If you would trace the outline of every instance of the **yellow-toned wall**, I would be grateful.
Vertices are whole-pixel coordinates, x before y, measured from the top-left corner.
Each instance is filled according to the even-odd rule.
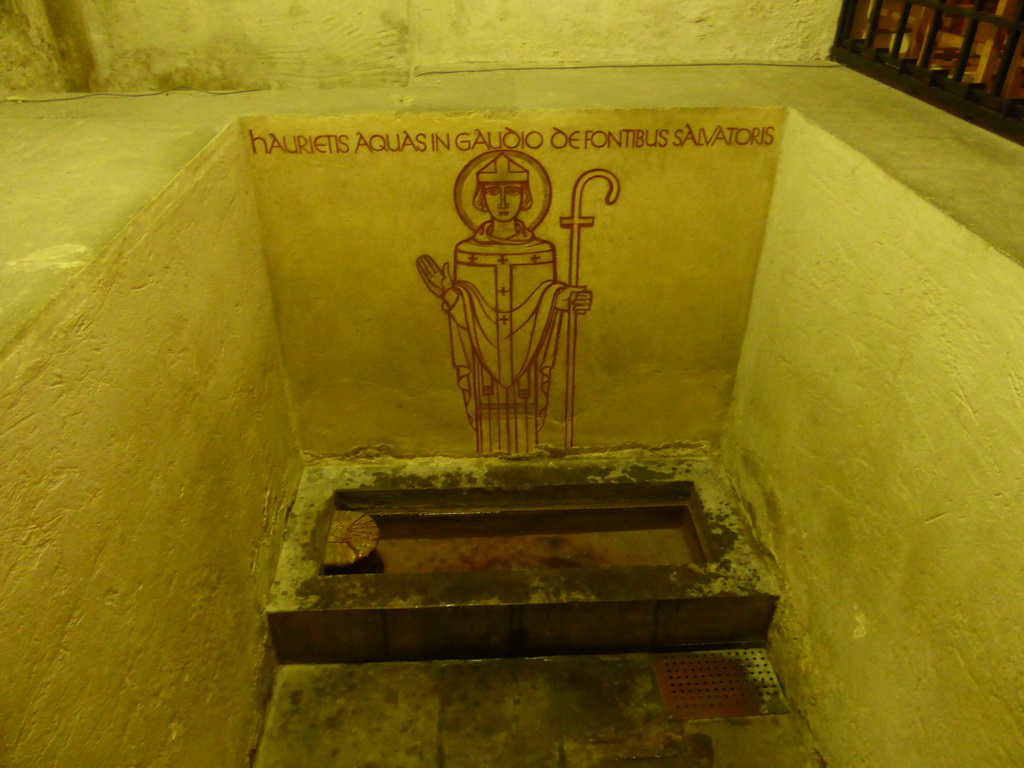
[[[1020,766],[1024,731],[1019,704],[1024,677],[1024,650],[1019,642],[1024,594],[1024,561],[1020,554],[1024,497],[1024,268],[882,172],[879,167],[798,116],[790,117],[741,360],[726,450],[727,461],[784,576],[786,589],[775,624],[775,656],[790,695],[806,712],[831,767]]]
[[[838,18],[841,0],[764,0],[752,3],[747,0],[635,0],[631,2],[568,0],[554,3],[543,0],[478,0],[469,4],[461,0],[432,0],[412,3],[414,72],[482,69],[496,67],[639,64],[750,61],[801,61],[826,59]]]
[[[38,0],[8,0],[0,5],[0,90],[23,91],[49,91],[64,90],[65,84],[61,76],[50,26],[42,2]]]
[[[10,37],[0,37],[0,49],[16,55],[10,68],[0,63],[0,89],[43,91],[62,81],[67,90],[131,91],[187,86],[211,89],[262,88],[326,88],[342,86],[401,86],[420,73],[509,67],[822,60],[828,55],[841,0],[687,0],[635,0],[627,4],[610,0],[518,0],[348,0],[341,4],[324,0],[293,0],[287,4],[246,0],[151,2],[144,0],[8,0],[0,5],[0,31],[10,31]],[[40,17],[30,36],[25,15]],[[56,45],[31,46],[34,39],[56,40]]]
[[[345,118],[260,118],[246,121],[242,132],[256,183],[269,268],[302,447],[313,454],[337,456],[359,446],[386,443],[409,455],[474,453],[476,446],[452,363],[449,326],[440,301],[423,284],[414,265],[419,254],[430,254],[440,264],[451,263],[456,243],[472,235],[453,205],[453,186],[465,164],[497,142],[530,144],[526,152],[546,168],[552,184],[552,207],[534,234],[555,244],[559,279],[568,280],[569,242],[558,218],[570,214],[574,181],[588,169],[606,168],[619,178],[622,190],[614,206],[602,202],[607,187],[599,180],[586,188],[583,213],[596,221],[581,233],[580,281],[594,292],[593,310],[579,320],[576,375],[575,445],[594,448],[633,442],[655,445],[680,440],[718,444],[729,401],[771,192],[783,111],[778,109],[713,110],[531,111],[503,114],[362,115]],[[564,445],[565,337],[562,333],[541,444]],[[607,137],[642,127],[646,144],[627,138],[625,146],[606,148]],[[434,147],[435,134],[450,139],[450,148]]]
[[[0,764],[15,766],[235,766],[244,764],[258,728],[271,666],[262,604],[275,562],[283,513],[292,496],[300,466],[288,415],[255,209],[237,142],[220,138],[204,152],[5,350],[0,363],[0,659]]]

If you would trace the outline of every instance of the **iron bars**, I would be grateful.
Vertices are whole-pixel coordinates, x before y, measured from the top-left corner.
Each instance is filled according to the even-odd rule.
[[[833,53],[833,59],[1024,144],[1024,0],[844,0]]]

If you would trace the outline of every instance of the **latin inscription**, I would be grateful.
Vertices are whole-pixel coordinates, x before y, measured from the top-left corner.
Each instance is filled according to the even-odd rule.
[[[521,131],[509,128],[500,131],[479,129],[457,132],[364,132],[309,135],[248,132],[252,154],[261,155],[283,154],[338,155],[376,153],[470,152],[537,149],[572,150],[628,149],[635,150],[702,148],[720,146],[769,146],[774,143],[776,127],[772,125],[758,126],[697,126],[685,124],[673,129],[565,129],[556,127],[547,132],[535,130]]]

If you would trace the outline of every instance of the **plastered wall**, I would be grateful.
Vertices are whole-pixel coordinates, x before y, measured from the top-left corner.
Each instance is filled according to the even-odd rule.
[[[0,90],[21,91],[63,91],[66,85],[61,77],[50,26],[44,7],[39,0],[6,0],[0,3]]]
[[[95,81],[100,88],[127,89],[166,88],[181,85],[221,89],[256,88],[298,88],[405,84],[409,74],[410,39],[406,0],[349,0],[343,4],[314,0],[280,3],[233,0],[216,3],[192,0],[170,4],[154,4],[145,0],[80,0],[96,58]]]
[[[299,461],[289,420],[255,210],[237,142],[218,140],[181,172],[175,181],[2,354],[0,374],[0,632],[0,766],[242,766],[256,736],[271,670],[262,608],[277,552],[283,514],[294,493]]]
[[[630,3],[571,0],[565,2],[490,0],[467,2],[460,0],[413,3],[415,71],[469,70],[489,67],[548,66],[612,64],[754,61],[803,61],[826,58],[837,21],[840,3],[832,0],[688,0],[642,0]]]
[[[775,656],[790,695],[806,711],[830,767],[1020,766],[1024,731],[1019,705],[1024,666],[1020,629],[1024,582],[1019,540],[1024,536],[1024,274],[1022,267],[883,173],[878,167],[798,116],[790,116],[737,382],[725,457],[781,569],[787,587],[775,624]]]
[[[261,118],[244,121],[241,138],[248,152],[260,206],[266,251],[302,448],[316,455],[337,455],[367,445],[387,444],[406,454],[526,453],[534,444],[566,445],[567,313],[552,312],[553,322],[562,324],[548,347],[552,355],[546,418],[536,439],[494,437],[475,443],[480,421],[465,401],[473,375],[454,366],[459,344],[440,295],[432,295],[417,270],[417,257],[427,254],[459,283],[478,281],[484,297],[475,309],[526,304],[530,260],[563,283],[569,283],[570,229],[560,226],[573,213],[573,190],[582,173],[601,168],[619,180],[619,199],[606,203],[607,182],[598,179],[581,194],[582,215],[594,219],[579,235],[579,283],[593,292],[592,310],[577,321],[573,445],[600,448],[630,441],[654,445],[680,440],[718,444],[746,322],[747,308],[773,182],[781,109],[552,112],[525,111],[513,114],[351,116],[350,118]],[[531,174],[534,205],[521,213],[545,252],[506,250],[516,268],[510,283],[496,283],[506,267],[503,256],[466,256],[457,267],[455,251],[487,217],[471,205],[482,156],[496,156],[502,147]],[[487,337],[515,327],[513,350],[522,348],[545,322],[527,309],[482,321],[478,328]],[[509,391],[511,407],[535,408],[539,396],[519,396],[543,373],[523,374]],[[538,178],[545,168],[551,182],[545,217]],[[471,395],[484,409],[494,405],[492,395]],[[459,218],[457,182],[467,172]]]
[[[158,4],[141,0],[9,0],[0,6],[0,22],[16,34],[3,44],[19,56],[9,69],[0,69],[0,90],[44,90],[53,87],[55,70],[68,90],[130,91],[188,86],[207,89],[294,88],[403,85],[419,73],[509,67],[756,61],[808,61],[826,58],[841,0],[693,0],[684,3],[656,0],[627,3],[581,0],[510,2],[506,0],[350,0],[343,5],[325,0],[298,0],[288,3],[186,0]],[[31,37],[47,32],[56,45],[36,51],[27,43],[23,7],[33,6],[42,26]]]

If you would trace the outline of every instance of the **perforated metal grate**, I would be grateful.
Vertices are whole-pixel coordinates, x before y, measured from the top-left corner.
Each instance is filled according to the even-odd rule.
[[[665,708],[670,717],[678,719],[702,719],[751,716],[783,713],[787,711],[777,678],[764,650],[755,648],[692,652],[660,657],[653,665]]]

